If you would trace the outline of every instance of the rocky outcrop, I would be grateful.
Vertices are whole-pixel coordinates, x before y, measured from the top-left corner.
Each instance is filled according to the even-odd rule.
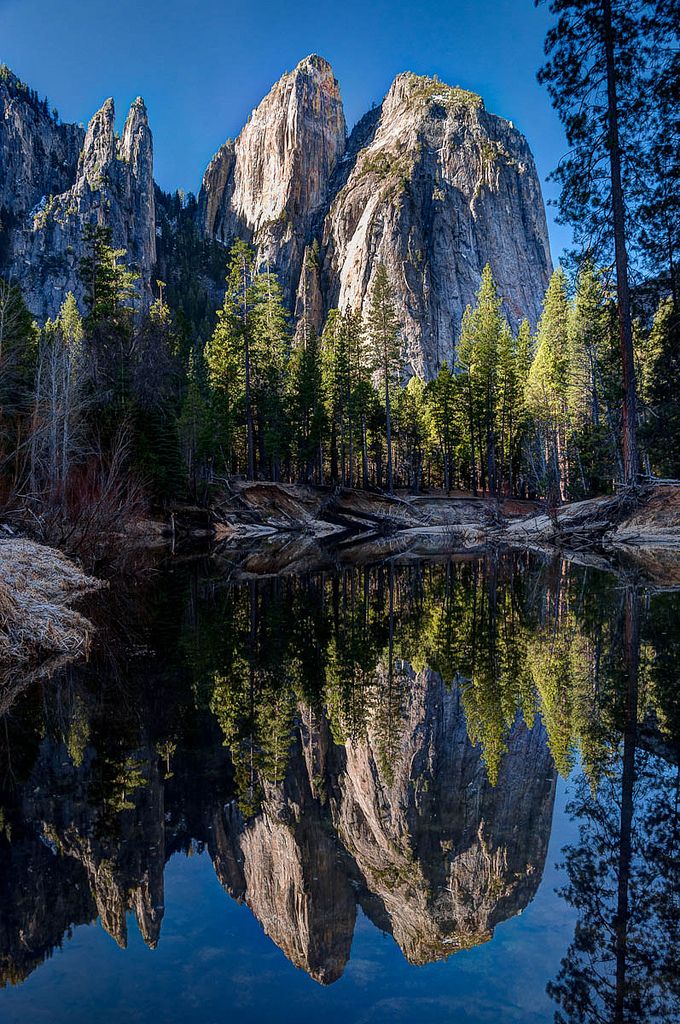
[[[227,142],[213,159],[205,175],[199,199],[199,213],[203,227],[208,235],[228,244],[236,237],[244,237],[254,245],[260,262],[270,265],[278,273],[287,303],[291,305],[299,279],[306,245],[311,241],[315,225],[326,208],[330,180],[344,152],[346,128],[338,84],[327,61],[312,54],[300,62],[293,71],[284,75],[255,110],[234,144]]]
[[[510,122],[488,113],[478,95],[409,73],[398,76],[380,107],[369,112],[355,128],[345,147],[341,99],[329,64],[312,56],[279,81],[253,114],[235,144],[226,143],[207,168],[198,209],[203,231],[227,245],[239,236],[253,243],[259,261],[277,268],[289,306],[320,330],[329,307],[365,309],[378,263],[386,265],[400,313],[405,354],[410,372],[432,377],[443,360],[451,358],[465,307],[474,301],[484,264],[490,263],[509,318],[515,326],[525,316],[535,325],[552,268],[544,207],[537,172],[527,142]]]
[[[386,265],[401,318],[404,352],[409,372],[432,377],[443,360],[451,358],[465,307],[474,300],[484,265],[490,263],[510,320],[516,325],[525,316],[535,324],[552,267],[540,183],[527,142],[511,123],[486,111],[478,95],[409,73],[398,75],[382,104],[360,120],[347,141],[342,101],[330,64],[313,54],[280,79],[253,112],[235,142],[228,140],[215,155],[204,175],[195,217],[205,238],[228,248],[237,237],[253,245],[258,263],[277,271],[290,312],[318,330],[332,306],[365,309],[378,263]],[[83,227],[90,222],[110,225],[115,247],[127,250],[127,260],[140,271],[140,304],[149,303],[156,259],[156,233],[152,141],[143,101],[134,102],[120,140],[115,137],[113,101],[108,99],[86,130],[61,123],[7,70],[0,77],[0,218],[3,226],[0,259],[21,286],[31,309],[41,319],[56,312],[69,288],[79,294],[78,267],[83,254]],[[171,278],[177,269],[170,265],[162,272]],[[198,282],[202,267],[192,267]]]
[[[414,373],[432,377],[443,359],[450,360],[465,307],[474,301],[484,264],[490,263],[508,316],[515,325],[525,316],[535,325],[552,268],[543,201],[535,165],[526,140],[510,122],[488,113],[477,95],[408,73],[397,76],[379,111],[372,111],[355,129],[349,143],[347,164],[323,228],[323,288],[327,306],[365,308],[378,263],[385,264],[401,315],[405,354]]]
[[[142,307],[150,301],[152,272],[156,259],[156,240],[152,138],[143,101],[139,97],[131,106],[121,138],[116,138],[114,102],[109,98],[91,120],[86,133],[74,126],[62,125],[18,94],[13,96],[0,82],[0,115],[4,114],[5,129],[0,128],[0,193],[6,197],[11,215],[5,234],[4,256],[5,268],[20,286],[29,307],[39,320],[55,315],[69,289],[82,299],[79,266],[85,250],[83,234],[86,225],[99,224],[111,228],[113,247],[126,250],[126,263],[139,273],[139,302]]]
[[[39,100],[9,69],[0,66],[0,238],[4,243],[0,250],[0,260],[9,256],[10,237],[16,227],[47,197],[65,192],[74,181],[85,133],[81,126],[60,123],[44,102]]]

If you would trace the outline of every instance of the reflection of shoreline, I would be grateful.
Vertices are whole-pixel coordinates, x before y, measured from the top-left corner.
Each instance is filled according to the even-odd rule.
[[[219,879],[232,896],[247,903],[266,931],[292,962],[325,984],[339,978],[349,957],[358,903],[379,928],[390,931],[411,963],[427,963],[489,938],[496,924],[518,912],[533,898],[541,877],[550,830],[555,777],[541,721],[530,731],[519,720],[512,730],[496,788],[489,785],[479,751],[467,738],[459,693],[427,669],[416,675],[409,670],[407,697],[401,711],[391,772],[381,769],[377,735],[335,746],[327,720],[302,707],[288,770],[282,784],[265,783],[261,809],[245,822],[235,804],[211,791],[215,771],[206,770],[202,781],[184,772],[190,790],[164,781],[155,750],[147,745],[127,761],[135,789],[127,794],[123,780],[118,805],[106,809],[91,799],[88,758],[73,767],[63,747],[45,741],[21,802],[25,828],[0,853],[2,863],[0,944],[3,982],[20,982],[59,945],[72,926],[97,918],[121,947],[127,944],[126,912],[133,909],[144,941],[153,949],[159,940],[163,908],[163,875],[166,858],[193,839],[206,842]],[[205,760],[213,765],[225,755],[209,749]]]

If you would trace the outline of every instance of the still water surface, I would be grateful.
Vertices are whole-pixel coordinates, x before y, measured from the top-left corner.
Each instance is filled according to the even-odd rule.
[[[0,721],[0,1017],[8,1022],[293,1022],[320,1016],[327,1022],[677,1021],[680,1012],[678,867],[680,594],[652,594],[632,580],[555,561],[497,555],[475,560],[341,568],[265,579],[231,579],[212,561],[170,566],[146,584],[100,598],[98,645],[87,664],[71,666],[17,694]]]

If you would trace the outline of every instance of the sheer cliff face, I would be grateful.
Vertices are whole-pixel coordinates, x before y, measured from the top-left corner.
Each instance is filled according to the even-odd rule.
[[[46,196],[58,194],[68,189],[74,179],[85,132],[80,126],[61,124],[37,101],[32,101],[25,88],[10,72],[0,78],[0,214],[6,228],[20,221]]]
[[[83,232],[87,223],[111,227],[114,247],[127,250],[127,262],[140,272],[140,302],[145,305],[151,293],[152,269],[156,260],[156,244],[152,138],[143,101],[138,98],[131,107],[120,140],[115,136],[113,100],[109,99],[93,117],[85,134],[76,126],[58,125],[44,114],[40,118],[28,102],[10,98],[0,90],[0,112],[11,112],[10,128],[0,129],[0,194],[6,194],[13,217],[2,255],[12,275],[21,287],[28,306],[40,321],[56,314],[69,289],[82,299],[78,270],[84,253]]]
[[[207,170],[199,199],[200,214],[206,234],[228,244],[236,236],[247,238],[256,248],[258,259],[277,269],[287,300],[291,301],[298,283],[305,247],[312,237],[314,226],[327,206],[329,182],[344,152],[346,129],[339,89],[330,65],[320,57],[312,55],[299,63],[293,72],[284,75],[252,114],[235,144],[227,143],[218,152]]]
[[[484,264],[490,264],[508,315],[515,324],[525,316],[535,324],[551,270],[551,263],[544,207],[536,169],[526,140],[509,122],[486,112],[481,99],[474,94],[408,73],[397,77],[378,113],[372,112],[355,130],[349,144],[351,170],[335,198],[324,223],[322,284],[328,306],[365,308],[378,263],[385,264],[398,301],[406,356],[414,373],[431,377],[444,359],[450,359],[466,304],[473,303]]]
[[[525,316],[535,324],[551,270],[545,212],[536,169],[526,140],[509,122],[486,112],[480,96],[408,73],[398,76],[380,108],[369,113],[355,128],[346,146],[341,101],[329,64],[313,56],[281,79],[259,106],[234,145],[226,142],[208,167],[200,194],[199,214],[204,232],[228,245],[238,236],[254,242],[259,261],[276,267],[290,302],[297,287],[295,309],[321,328],[324,314],[333,306],[365,309],[378,263],[386,265],[401,316],[405,354],[412,372],[431,377],[444,359],[450,359],[466,304],[473,303],[484,265],[490,263],[510,320],[516,324]],[[321,251],[312,271],[303,256],[304,247],[316,240]]]
[[[486,112],[479,96],[407,72],[397,77],[380,108],[367,113],[348,140],[340,92],[329,63],[312,54],[282,77],[257,107],[235,142],[225,142],[206,169],[199,196],[198,217],[202,233],[228,247],[238,237],[252,243],[259,263],[277,271],[289,309],[321,329],[326,312],[334,306],[365,309],[378,263],[386,265],[400,314],[404,351],[410,371],[429,378],[452,353],[466,304],[473,303],[484,264],[490,263],[510,320],[536,322],[551,269],[544,205],[534,163],[525,139],[509,122]],[[109,224],[115,246],[127,250],[129,262],[139,269],[141,305],[149,302],[157,252],[152,140],[143,101],[133,103],[121,139],[115,138],[113,101],[107,101],[86,129],[57,123],[38,100],[7,72],[0,81],[0,261],[18,282],[38,319],[56,313],[68,289],[80,295],[78,272],[85,223]]]

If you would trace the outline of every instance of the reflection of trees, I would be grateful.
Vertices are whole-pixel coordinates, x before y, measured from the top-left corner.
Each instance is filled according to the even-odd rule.
[[[375,891],[400,893],[411,885],[411,836],[421,822],[421,862],[437,866],[427,878],[433,900],[446,891],[437,872],[460,857],[457,758],[460,752],[490,806],[503,806],[505,778],[517,769],[503,751],[520,736],[545,754],[543,730],[525,731],[541,713],[554,759],[564,775],[581,763],[572,809],[580,820],[580,839],[567,852],[568,883],[565,893],[580,917],[573,942],[552,988],[563,1021],[670,1021],[678,1008],[678,770],[670,765],[679,723],[677,597],[663,596],[647,601],[593,571],[498,554],[473,563],[383,565],[224,586],[197,577],[162,592],[151,642],[119,673],[106,660],[69,671],[2,723],[0,742],[0,874],[11,865],[19,878],[38,847],[48,852],[60,872],[35,899],[63,904],[62,924],[50,930],[29,899],[15,902],[17,921],[35,921],[35,955],[12,949],[5,975],[25,975],[64,930],[64,922],[107,913],[111,932],[120,937],[126,909],[134,903],[152,943],[160,926],[147,874],[159,891],[163,853],[149,823],[176,804],[180,808],[167,836],[190,849],[201,798],[211,814],[231,790],[230,757],[243,820],[234,812],[235,830],[253,830],[273,809],[303,798],[295,777],[305,755],[310,784],[306,797],[338,807],[333,771],[346,770],[348,751],[362,769],[355,776],[378,779],[381,792],[394,791],[394,815],[405,827],[395,833],[376,799],[375,833],[403,839],[391,888],[381,853],[374,864]],[[451,753],[448,776],[442,759],[427,763],[427,745],[413,723],[426,721],[439,750]],[[31,800],[42,840],[32,835],[19,794],[33,792],[38,778],[46,795]],[[457,704],[459,691],[465,716],[454,744],[443,708]],[[435,807],[449,807],[450,834],[442,861]],[[67,893],[87,876],[88,896],[72,911]],[[479,755],[464,742],[464,730],[480,746],[492,788],[479,770]],[[45,838],[79,868],[73,876],[43,843]],[[469,860],[469,892],[479,892],[479,860]],[[205,754],[205,785],[199,793],[196,769]],[[357,844],[357,856],[370,859],[375,843]],[[280,826],[283,839],[294,841],[288,824]],[[400,895],[405,911],[416,905]]]
[[[579,912],[574,938],[556,979],[547,988],[560,1007],[555,1019],[560,1022],[673,1022],[680,1013],[680,867],[678,861],[678,767],[639,749],[641,609],[640,595],[634,587],[627,587],[622,598],[619,617],[619,644],[611,664],[607,701],[612,724],[602,741],[599,775],[595,785],[582,774],[576,784],[576,795],[569,808],[579,821],[579,840],[565,850],[568,882],[563,895]],[[655,670],[650,662],[643,683],[654,693]]]
[[[360,739],[371,729],[385,765],[393,758],[398,743],[403,695],[410,670],[427,666],[439,672],[448,684],[460,683],[471,741],[480,744],[490,780],[496,781],[510,730],[519,715],[530,728],[538,711],[543,716],[556,766],[566,777],[579,755],[593,783],[598,775],[603,735],[611,723],[611,689],[623,636],[615,618],[620,596],[610,582],[585,570],[576,571],[559,561],[546,567],[498,555],[479,562],[441,565],[384,566],[249,584],[232,588],[213,609],[218,625],[203,622],[202,670],[212,676],[210,704],[233,755],[241,793],[250,793],[255,808],[259,780],[282,780],[298,705],[327,709],[335,742]],[[647,686],[643,705],[650,706],[651,690]]]
[[[281,782],[285,775],[293,723],[293,696],[290,660],[282,619],[280,594],[259,592],[254,580],[236,596],[224,624],[234,640],[230,648],[231,659],[214,674],[214,687],[210,706],[217,718],[233,760],[237,790],[242,808],[247,815],[255,813],[259,804],[261,781]]]

